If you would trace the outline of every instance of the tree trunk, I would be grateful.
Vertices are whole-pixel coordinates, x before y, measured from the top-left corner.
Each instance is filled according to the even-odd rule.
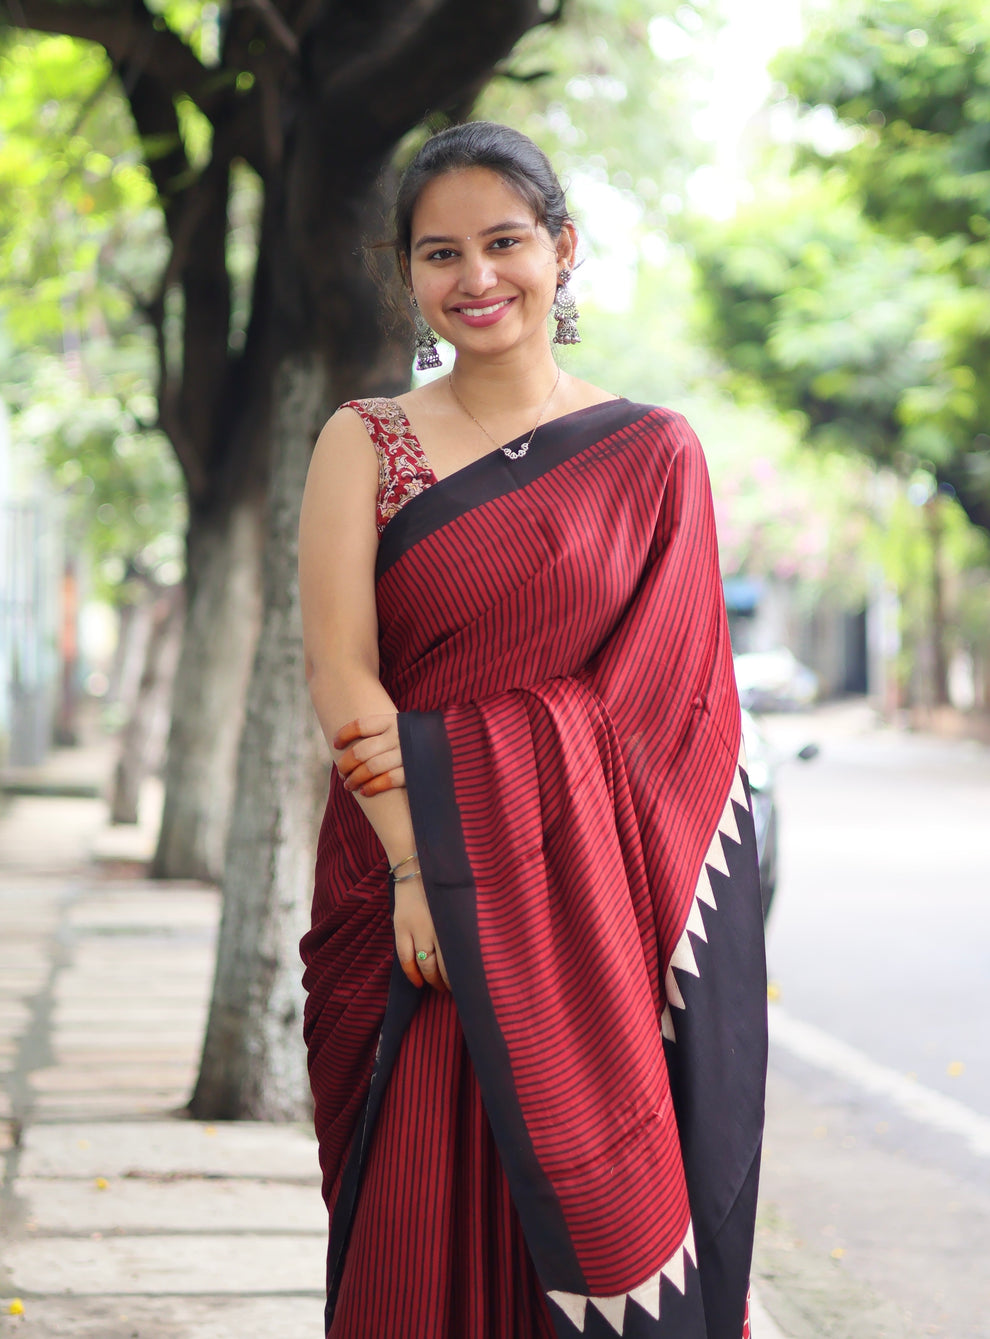
[[[144,665],[121,741],[111,799],[111,823],[116,824],[135,824],[138,820],[138,806],[141,786],[145,778],[160,768],[165,736],[162,718],[166,717],[181,641],[183,603],[181,587],[160,590],[149,612],[151,626],[146,641]]]
[[[327,180],[312,170],[316,145],[302,136],[296,150],[292,182],[299,190],[271,200],[263,242],[261,287],[278,301],[276,324],[285,353],[280,357],[272,412],[268,531],[264,560],[264,613],[252,674],[238,766],[236,799],[226,856],[223,909],[216,974],[199,1078],[189,1107],[196,1118],[289,1120],[308,1110],[309,1098],[301,1024],[303,997],[298,945],[308,923],[320,812],[327,791],[326,752],[309,700],[305,677],[297,570],[299,510],[313,443],[335,403],[354,394],[397,393],[408,387],[411,363],[409,335],[386,329],[380,286],[369,271],[352,263],[364,238],[381,233],[383,179],[352,180],[350,197],[338,188],[334,221],[311,233],[300,223],[317,205]]]
[[[925,506],[930,542],[931,623],[932,671],[932,699],[935,707],[949,705],[949,632],[945,604],[943,569],[943,544],[944,522],[943,498],[940,491],[936,491]]]
[[[191,878],[220,883],[234,789],[237,748],[244,716],[244,701],[260,616],[260,557],[263,540],[263,498],[260,492],[203,512],[191,511],[187,544],[187,609],[181,656],[175,679],[165,779],[165,799],[160,833],[151,873],[155,878]]]
[[[327,783],[305,681],[296,568],[298,511],[313,441],[326,414],[326,373],[314,356],[289,356],[283,361],[277,376],[269,525],[264,557],[265,605],[239,752],[237,801],[229,837],[225,867],[225,894],[215,981],[200,1074],[189,1108],[197,1118],[289,1120],[302,1115],[306,1104],[306,1060],[300,1031],[303,1003],[297,946],[306,924],[315,853],[318,807]]]

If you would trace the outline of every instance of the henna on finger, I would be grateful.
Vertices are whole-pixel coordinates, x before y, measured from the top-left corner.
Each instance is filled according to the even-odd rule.
[[[333,738],[332,745],[335,749],[343,749],[357,740],[365,736],[360,728],[357,720],[352,720],[340,728]]]
[[[374,795],[381,795],[383,790],[404,790],[406,785],[406,773],[400,768],[393,771],[384,771],[380,777],[373,778],[360,787],[360,793],[367,799]]]

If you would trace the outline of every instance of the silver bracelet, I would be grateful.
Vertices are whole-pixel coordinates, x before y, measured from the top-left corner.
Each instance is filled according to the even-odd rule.
[[[397,871],[410,862],[418,859],[418,852],[414,850],[412,854],[398,861],[395,865],[391,866],[389,872],[394,878]]]
[[[421,877],[421,872],[419,869],[407,874],[399,876],[392,875],[394,884],[395,883],[410,881]]]

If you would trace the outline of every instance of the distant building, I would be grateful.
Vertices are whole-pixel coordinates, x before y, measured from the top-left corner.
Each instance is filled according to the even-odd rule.
[[[59,508],[43,476],[27,462],[14,460],[7,411],[0,401],[0,766],[29,766],[43,760],[55,736],[63,694],[64,590],[64,549]]]
[[[821,597],[811,602],[798,583],[775,577],[727,576],[723,583],[733,649],[736,654],[771,652],[785,646],[817,675],[822,697],[877,692],[867,645],[867,615],[865,609],[849,609],[833,598]]]

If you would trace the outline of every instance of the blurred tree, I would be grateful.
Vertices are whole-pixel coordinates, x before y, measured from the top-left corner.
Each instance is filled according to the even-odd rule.
[[[799,410],[807,419],[809,440],[823,445],[857,449],[886,464],[910,453],[924,456],[932,446],[944,459],[951,456],[951,442],[944,447],[912,418],[911,405],[944,375],[942,348],[932,325],[936,314],[960,297],[953,278],[930,270],[917,248],[892,242],[865,223],[856,208],[832,182],[807,179],[763,192],[759,203],[742,209],[726,224],[698,225],[693,250],[702,274],[699,310],[704,330],[737,375],[736,387],[751,394],[768,394],[783,410]]]
[[[189,500],[187,630],[175,698],[166,808],[156,872],[215,874],[223,864],[225,895],[215,989],[194,1109],[200,1116],[294,1116],[305,1091],[296,949],[311,875],[317,769],[302,667],[294,568],[296,516],[311,443],[333,404],[354,395],[396,392],[408,384],[410,339],[382,323],[380,291],[361,260],[362,241],[385,232],[381,206],[394,153],[423,120],[462,116],[521,33],[559,18],[563,0],[478,0],[468,8],[454,0],[353,0],[219,5],[197,1],[0,0],[8,21],[26,29],[72,35],[103,46],[102,79],[69,128],[73,142],[97,102],[123,98],[134,124],[132,167],[149,183],[160,222],[154,263],[131,279],[129,291],[154,333],[158,372],[157,419],[181,466]],[[646,50],[652,8],[642,0],[607,6],[588,1],[633,61]],[[616,125],[638,94],[605,78],[601,50],[591,83],[581,87],[589,121],[607,102]],[[230,769],[250,651],[260,573],[264,599],[240,743],[236,801],[224,854]],[[506,69],[507,83],[523,87],[534,70]],[[110,181],[123,164],[104,147]],[[681,18],[702,5],[676,5]]]
[[[854,144],[817,160],[840,171],[845,183],[883,232],[917,246],[929,271],[942,270],[957,279],[955,293],[930,308],[927,334],[938,343],[937,365],[928,384],[920,384],[902,403],[900,419],[930,443],[924,454],[936,463],[940,479],[952,485],[970,518],[990,529],[990,287],[990,14],[982,0],[865,0],[853,7],[841,2],[817,13],[801,49],[781,54],[774,69],[806,107],[826,105],[857,132]]]
[[[969,454],[945,428],[945,418],[961,395],[966,413],[970,398],[942,334],[947,315],[969,301],[955,274],[930,262],[930,250],[883,234],[863,217],[837,180],[807,177],[782,189],[769,189],[758,204],[739,211],[730,223],[698,228],[695,253],[703,278],[699,309],[709,337],[730,363],[735,389],[745,395],[771,398],[780,408],[802,414],[807,441],[820,451],[853,450],[896,470],[905,481],[920,469],[938,477],[950,491],[955,480],[969,486],[970,517],[982,519],[969,468]],[[928,640],[932,645],[928,675],[936,702],[947,700],[949,633],[938,581],[924,582]],[[905,651],[916,656],[922,646],[916,591],[908,595],[909,573],[901,564]],[[934,574],[938,563],[923,535],[911,541],[916,553],[929,553]]]
[[[212,1010],[194,1107],[201,1115],[296,1115],[305,1090],[296,950],[311,870],[316,764],[298,635],[294,542],[298,500],[313,438],[333,405],[349,396],[396,391],[408,384],[409,336],[383,327],[379,290],[359,258],[363,240],[382,232],[381,181],[399,141],[428,115],[455,115],[469,107],[494,66],[524,30],[559,14],[535,0],[479,0],[469,10],[452,0],[224,6],[188,0],[153,5],[83,0],[20,0],[5,7],[5,20],[16,27],[88,39],[106,51],[91,101],[124,96],[136,131],[134,169],[149,180],[162,223],[154,265],[133,286],[158,348],[157,422],[174,449],[188,491],[187,630],[176,686],[165,817],[155,870],[161,874],[225,875],[227,893]],[[245,209],[258,263],[244,284],[231,256],[238,189],[255,208]],[[266,596],[247,711],[239,709],[249,671],[261,574]],[[224,854],[233,755],[241,733],[238,802]],[[72,256],[72,273],[93,271]]]
[[[180,579],[184,500],[180,473],[162,434],[154,429],[153,346],[149,332],[135,316],[131,287],[152,273],[162,254],[160,218],[147,175],[136,166],[136,139],[120,130],[124,104],[106,88],[108,70],[104,53],[66,38],[11,37],[9,33],[0,50],[0,393],[12,411],[14,437],[22,450],[38,449],[66,501],[71,546],[89,552],[102,598],[128,600],[125,573],[136,573],[166,585]]]

